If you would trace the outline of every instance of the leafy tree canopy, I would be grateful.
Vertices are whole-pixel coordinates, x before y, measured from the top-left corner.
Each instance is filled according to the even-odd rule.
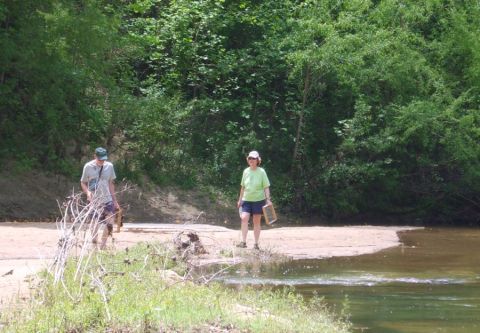
[[[273,199],[286,211],[335,219],[359,216],[390,216],[410,222],[413,218],[427,222],[478,223],[480,215],[480,128],[479,123],[480,69],[480,4],[476,1],[435,0],[424,2],[409,0],[365,1],[231,0],[99,0],[77,1],[55,0],[4,1],[0,7],[0,159],[12,156],[31,167],[47,165],[61,172],[73,173],[90,145],[106,145],[117,153],[120,172],[134,179],[146,172],[155,182],[189,186],[206,183],[236,194],[246,152],[259,149],[272,182]]]

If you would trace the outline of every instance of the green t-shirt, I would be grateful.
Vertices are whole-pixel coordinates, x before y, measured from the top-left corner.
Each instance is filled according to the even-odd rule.
[[[244,191],[242,201],[261,201],[265,199],[264,189],[270,186],[270,182],[264,169],[259,167],[253,170],[249,167],[244,170],[241,182],[241,186],[244,187]]]

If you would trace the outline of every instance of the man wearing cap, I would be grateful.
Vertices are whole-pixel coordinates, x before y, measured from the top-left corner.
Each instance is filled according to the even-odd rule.
[[[86,195],[89,203],[93,203],[100,208],[100,222],[103,226],[100,250],[105,248],[108,237],[113,225],[112,217],[116,210],[120,208],[116,198],[114,181],[116,177],[115,171],[112,163],[107,161],[108,157],[106,148],[99,147],[95,149],[94,159],[88,162],[84,166],[81,181],[81,188]],[[96,243],[98,226],[94,229],[93,242]]]
[[[261,157],[257,151],[251,151],[247,157],[247,162],[249,167],[244,170],[242,176],[240,193],[236,208],[241,208],[241,223],[242,241],[236,246],[243,248],[247,247],[246,242],[248,231],[248,222],[251,215],[253,216],[254,245],[254,249],[259,250],[258,240],[259,241],[261,226],[262,207],[266,204],[271,206],[270,193],[270,182],[264,169],[259,166],[261,162]]]

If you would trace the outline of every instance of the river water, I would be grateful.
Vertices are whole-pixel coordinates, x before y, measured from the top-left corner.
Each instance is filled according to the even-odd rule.
[[[301,260],[272,265],[258,265],[238,267],[222,278],[227,285],[238,287],[245,285],[264,286],[293,286],[295,290],[308,298],[315,294],[324,298],[328,305],[337,313],[348,312],[355,332],[382,333],[418,333],[423,332],[473,333],[480,332],[480,229],[438,228],[428,228],[399,233],[403,245],[373,254],[354,257],[343,257],[320,260]]]

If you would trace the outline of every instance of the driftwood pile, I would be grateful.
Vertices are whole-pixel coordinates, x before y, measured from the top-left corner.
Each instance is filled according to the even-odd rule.
[[[205,248],[201,242],[198,235],[194,232],[190,232],[186,233],[182,231],[175,236],[173,241],[175,249],[180,256],[182,260],[186,261],[192,257],[192,255],[197,255],[208,254]]]

